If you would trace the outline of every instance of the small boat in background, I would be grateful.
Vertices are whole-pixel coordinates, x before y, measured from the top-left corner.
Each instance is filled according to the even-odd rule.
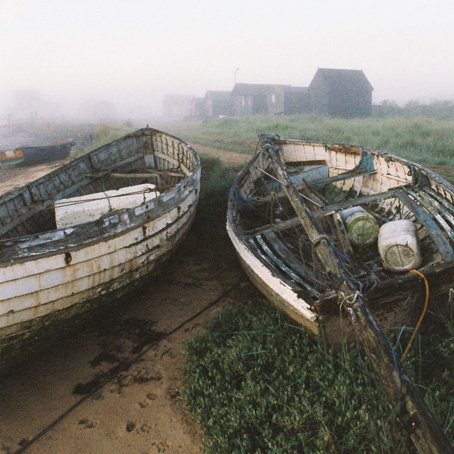
[[[235,180],[230,193],[227,217],[227,230],[242,265],[249,277],[268,299],[302,325],[315,337],[321,337],[332,345],[342,342],[348,330],[356,332],[404,425],[413,418],[412,437],[420,452],[452,452],[443,434],[433,421],[424,403],[396,358],[390,343],[382,329],[399,326],[420,315],[426,293],[425,288],[419,281],[423,278],[430,287],[432,297],[447,304],[449,291],[454,285],[454,187],[435,173],[415,163],[364,147],[280,139],[273,135],[262,135],[257,152]]]
[[[36,180],[0,196],[0,370],[5,369],[40,345],[40,340],[74,327],[85,315],[90,314],[134,288],[145,278],[157,272],[160,266],[182,241],[193,220],[199,197],[201,165],[198,155],[187,143],[171,135],[147,127],[125,136],[76,159]]]
[[[45,162],[49,162],[66,159],[70,155],[71,149],[76,143],[73,139],[57,141],[45,146],[26,146],[17,148],[11,151],[6,151],[0,152],[0,165],[15,165],[19,164],[24,165],[32,165]]]

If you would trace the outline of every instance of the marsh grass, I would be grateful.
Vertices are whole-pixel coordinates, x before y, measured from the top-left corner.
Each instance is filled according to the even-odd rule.
[[[133,131],[133,129],[130,125],[122,123],[104,123],[93,126],[89,125],[79,125],[79,127],[74,127],[74,134],[76,138],[76,146],[72,149],[71,154],[73,158],[81,156],[93,150],[111,142]]]
[[[345,344],[340,352],[334,352],[322,344],[312,340],[302,328],[271,306],[268,302],[259,300],[248,304],[229,307],[208,322],[206,331],[187,344],[184,371],[184,381],[181,391],[189,412],[196,418],[205,434],[205,452],[220,454],[242,453],[415,453],[414,448],[397,423],[395,412],[390,406],[358,344]],[[416,380],[427,403],[451,440],[454,440],[454,389],[451,378],[453,368],[454,330],[453,319],[433,313],[431,323],[436,323],[436,332],[419,336],[405,362],[405,366]],[[399,354],[405,348],[410,330],[405,330],[391,337]]]
[[[242,453],[400,453],[413,452],[411,445],[394,426],[394,413],[363,363],[359,364],[356,348],[346,345],[342,353],[335,353],[310,338],[304,330],[264,301],[257,301],[243,306],[230,307],[211,320],[207,326],[207,331],[190,342],[187,347],[184,380],[182,392],[190,411],[199,422],[205,434],[206,452],[221,454]]]
[[[229,118],[208,120],[197,123],[183,123],[174,127],[178,134],[192,142],[207,146],[250,154],[254,152],[258,132],[274,133],[286,138],[360,145],[395,154],[419,163],[441,166],[454,166],[454,119],[426,117],[402,116],[379,118],[375,117],[363,119],[339,119],[308,115],[296,116]]]
[[[193,227],[197,232],[202,234],[208,239],[215,239],[215,237],[221,235],[226,237],[225,225],[228,197],[229,191],[235,177],[239,170],[231,167],[224,166],[219,159],[201,154],[202,167],[201,190],[198,209],[195,221]]]

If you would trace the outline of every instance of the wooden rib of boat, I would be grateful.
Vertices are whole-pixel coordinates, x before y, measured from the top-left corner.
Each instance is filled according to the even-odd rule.
[[[82,319],[82,315],[89,313],[119,297],[140,283],[142,279],[156,272],[161,264],[182,240],[191,225],[199,197],[201,166],[196,152],[185,142],[173,136],[147,127],[99,148],[18,189],[13,190],[0,197],[0,369],[6,368],[26,351],[33,349],[36,339],[46,338]]]
[[[305,327],[315,336],[322,336],[330,343],[339,343],[345,335],[348,316],[342,320],[341,311],[345,309],[370,359],[405,427],[409,427],[413,441],[420,452],[452,452],[449,444],[427,410],[401,365],[397,363],[392,347],[381,328],[393,327],[415,314],[415,309],[409,302],[416,302],[416,312],[420,313],[418,304],[423,302],[425,293],[418,274],[406,272],[413,267],[428,279],[432,298],[445,299],[454,281],[454,186],[422,166],[388,154],[361,147],[281,139],[277,136],[262,135],[259,150],[237,177],[230,192],[227,219],[228,233],[246,273],[267,298]],[[349,215],[353,207],[377,226],[371,230],[357,223],[359,238],[353,235]],[[414,226],[413,236],[398,242],[397,224]],[[377,238],[384,225],[392,226],[392,237],[386,245],[384,237]],[[389,253],[381,255],[377,244],[379,239]],[[412,240],[416,250],[410,250],[408,258],[404,256]],[[390,257],[397,261],[401,268],[390,266]],[[411,261],[413,253],[420,256]]]
[[[63,160],[70,156],[71,149],[75,144],[75,140],[69,139],[55,142],[51,144],[43,146],[26,146],[17,148],[11,151],[0,152],[0,163],[3,165],[33,165],[39,163]]]

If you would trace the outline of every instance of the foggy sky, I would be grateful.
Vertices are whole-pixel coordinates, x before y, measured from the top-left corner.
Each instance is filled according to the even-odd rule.
[[[219,1],[215,0],[0,0],[0,112],[13,89],[38,89],[42,97],[67,106],[92,98],[110,100],[122,114],[143,108],[159,114],[162,97],[166,94],[204,95],[206,90],[229,90],[233,89],[235,68],[239,68],[237,82],[289,84],[296,86],[308,86],[318,67],[363,69],[374,88],[373,103],[389,98],[401,104],[415,98],[425,102],[435,99],[454,99],[454,8],[451,1],[387,0],[299,0],[240,0]]]

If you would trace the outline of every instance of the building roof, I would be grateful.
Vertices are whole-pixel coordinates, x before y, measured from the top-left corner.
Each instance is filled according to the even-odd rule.
[[[363,88],[368,88],[373,91],[373,86],[372,86],[362,70],[339,69],[323,68],[318,68],[313,80],[318,76],[323,78],[326,82],[329,85],[333,88],[339,88],[343,86],[355,86]]]
[[[230,91],[207,91],[205,95],[205,98],[211,97],[213,99],[225,99],[230,97],[231,93]]]
[[[308,87],[297,87],[291,86],[289,92],[292,93],[306,93],[310,90],[309,89]]]
[[[292,88],[290,85],[268,84],[254,84],[240,83],[236,83],[232,91],[232,95],[266,95],[270,89],[276,88],[280,88],[286,91]]]

